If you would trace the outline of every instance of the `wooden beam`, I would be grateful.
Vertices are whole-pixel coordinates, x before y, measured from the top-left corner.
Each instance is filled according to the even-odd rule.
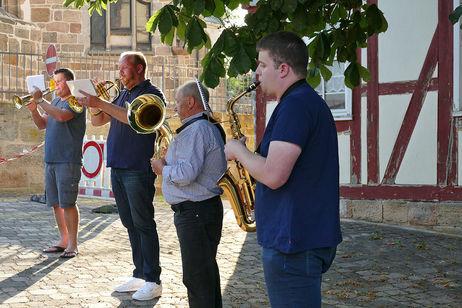
[[[441,186],[457,184],[457,132],[455,128],[455,123],[451,114],[453,101],[453,27],[448,18],[453,8],[453,2],[445,0],[438,0],[438,76],[439,80],[438,101],[438,115],[437,138],[438,144],[437,151],[437,184]]]
[[[367,84],[367,132],[367,183],[372,184],[377,184],[379,181],[379,155],[378,151],[379,133],[379,100],[378,59],[378,35],[374,35],[368,39],[367,46],[367,67],[370,72],[371,76],[370,80]],[[377,3],[377,0],[368,0],[368,4]]]
[[[340,194],[341,198],[357,200],[397,200],[420,201],[458,201],[462,200],[462,187],[458,186],[445,186],[443,187],[431,185],[381,185],[342,185],[340,188]]]
[[[350,123],[350,129],[351,133],[350,140],[350,167],[351,165],[350,182],[352,184],[357,184],[361,183],[361,87],[359,86],[352,89],[352,111],[353,119]],[[361,60],[361,49],[358,48],[356,52],[359,63]]]
[[[435,31],[428,51],[420,74],[416,84],[416,88],[412,96],[395,143],[386,169],[382,180],[382,184],[394,184],[395,180],[403,159],[422,107],[427,91],[431,79],[437,64],[438,56],[438,25]]]

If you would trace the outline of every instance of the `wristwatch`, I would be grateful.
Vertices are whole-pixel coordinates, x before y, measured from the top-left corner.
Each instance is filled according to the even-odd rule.
[[[39,104],[43,102],[44,101],[43,98],[39,98],[37,101],[37,104]]]

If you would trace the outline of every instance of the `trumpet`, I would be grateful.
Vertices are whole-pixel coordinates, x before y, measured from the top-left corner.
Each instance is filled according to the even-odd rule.
[[[14,95],[12,99],[14,105],[17,109],[21,109],[24,106],[26,106],[32,103],[31,99],[33,95],[31,94],[30,94],[22,96]],[[43,92],[42,96],[44,96],[51,93],[55,91],[54,89],[52,90],[49,88],[48,88]]]
[[[120,79],[116,79],[115,82],[109,81],[109,80],[101,82],[95,85],[96,93],[97,91],[98,97],[103,99],[108,100],[110,99],[109,90],[114,87],[116,94],[115,98],[111,101],[114,101],[119,97],[120,93],[120,89],[116,84],[116,82]],[[84,109],[84,108],[77,100],[74,96],[71,96],[68,100],[69,107],[74,111],[78,113],[82,113]],[[92,115],[95,116],[94,112],[93,114],[88,108],[88,112]],[[105,87],[108,86],[107,88]]]

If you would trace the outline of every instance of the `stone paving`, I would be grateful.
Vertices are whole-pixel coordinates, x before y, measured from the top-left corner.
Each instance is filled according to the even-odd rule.
[[[82,198],[78,200],[81,216],[79,239],[79,254],[76,258],[64,260],[57,254],[45,254],[41,252],[43,248],[55,243],[58,237],[52,211],[42,204],[30,201],[30,195],[4,195],[0,196],[0,307],[188,307],[186,290],[182,283],[180,254],[171,209],[163,202],[156,202],[156,219],[160,239],[163,293],[159,299],[143,302],[131,300],[131,293],[115,293],[113,287],[130,277],[132,269],[130,248],[127,234],[116,214],[104,214],[92,213],[92,209],[112,203],[108,201]],[[337,257],[328,273],[323,276],[323,307],[462,307],[462,237],[348,220],[342,220],[344,241],[338,248]],[[236,224],[230,205],[225,202],[225,213],[223,235],[218,251],[224,307],[269,307],[260,259],[260,248],[256,242],[256,234],[242,232]]]

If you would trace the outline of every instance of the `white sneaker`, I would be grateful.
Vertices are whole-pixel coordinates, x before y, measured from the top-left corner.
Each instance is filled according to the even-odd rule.
[[[129,292],[138,290],[139,288],[145,284],[145,282],[143,279],[132,277],[132,278],[125,282],[115,287],[114,290],[117,292]]]
[[[136,291],[132,296],[133,299],[138,300],[148,300],[161,296],[162,292],[162,285],[154,282],[146,282],[143,286]]]

